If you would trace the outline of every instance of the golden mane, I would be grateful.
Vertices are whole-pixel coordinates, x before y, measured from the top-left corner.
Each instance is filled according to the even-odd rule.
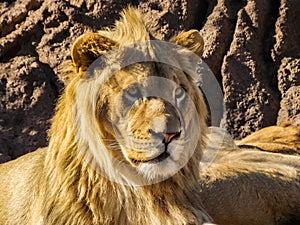
[[[104,36],[108,37],[118,43],[122,43],[123,45],[138,42],[145,41],[149,41],[153,36],[153,32],[156,28],[152,26],[152,24],[145,20],[143,15],[138,11],[135,8],[129,7],[126,10],[120,13],[121,19],[115,22],[115,26],[111,29],[107,28],[106,30],[98,31],[98,33]]]

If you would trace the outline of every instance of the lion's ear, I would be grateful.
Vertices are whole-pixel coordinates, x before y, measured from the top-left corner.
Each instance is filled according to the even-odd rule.
[[[204,41],[199,31],[194,29],[195,30],[191,30],[184,32],[179,33],[178,35],[172,38],[171,38],[170,42],[171,42],[189,49],[200,57],[201,57],[203,53]]]
[[[71,49],[71,57],[77,73],[81,74],[81,72],[87,70],[87,69],[91,63],[104,54],[108,51],[117,46],[117,43],[109,38],[104,36],[97,33],[87,33],[89,34],[84,34],[77,38],[74,43]]]

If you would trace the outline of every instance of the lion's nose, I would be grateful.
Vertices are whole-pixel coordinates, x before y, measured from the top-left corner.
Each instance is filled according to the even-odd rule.
[[[155,137],[161,139],[164,144],[168,144],[174,139],[178,137],[179,137],[181,132],[177,132],[167,133],[156,132],[151,129],[148,131]]]
[[[177,133],[167,133],[163,134],[164,140],[163,138],[163,143],[167,144],[171,142],[174,138],[176,138],[180,136],[180,132],[175,132]]]

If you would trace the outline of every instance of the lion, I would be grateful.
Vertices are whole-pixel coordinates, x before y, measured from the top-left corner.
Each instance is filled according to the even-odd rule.
[[[23,224],[35,225],[108,224],[155,224],[172,225],[209,223],[211,219],[203,209],[199,191],[199,164],[206,141],[206,124],[207,110],[201,93],[194,79],[180,68],[181,63],[189,63],[187,53],[192,52],[200,57],[203,50],[203,40],[197,30],[183,31],[169,40],[175,46],[182,46],[177,55],[168,54],[178,67],[155,61],[157,45],[150,40],[156,40],[154,31],[137,9],[130,7],[121,13],[121,19],[115,23],[115,27],[94,33],[87,33],[77,38],[71,49],[72,62],[65,68],[66,86],[58,102],[49,133],[49,145],[10,162],[0,165],[0,224],[18,225]],[[141,57],[146,56],[152,60],[129,63],[125,61],[135,56]],[[190,129],[195,123],[197,130]]]

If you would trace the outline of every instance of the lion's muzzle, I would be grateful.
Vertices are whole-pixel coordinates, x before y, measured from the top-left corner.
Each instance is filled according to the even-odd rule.
[[[158,162],[163,160],[169,156],[168,147],[171,142],[180,138],[182,128],[179,114],[176,109],[171,103],[159,98],[150,98],[152,99],[138,101],[131,109],[129,115],[130,116],[129,121],[135,121],[128,124],[129,135],[129,140],[126,144],[125,153],[127,157],[130,161],[135,163],[146,162],[148,163],[153,162]]]

